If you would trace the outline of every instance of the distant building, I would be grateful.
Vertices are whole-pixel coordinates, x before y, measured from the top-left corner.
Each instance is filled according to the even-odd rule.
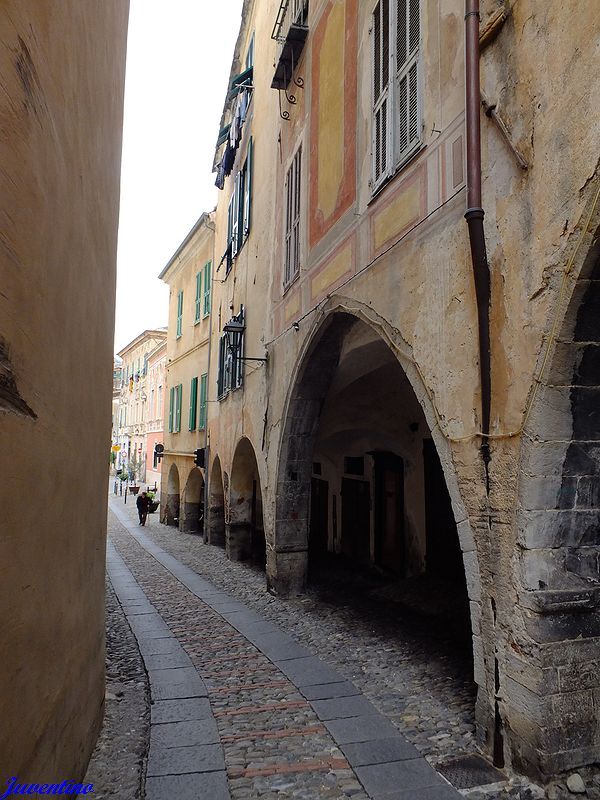
[[[119,405],[122,380],[122,365],[120,359],[115,359],[113,366],[113,380],[112,403],[112,418],[111,443],[113,446],[118,444],[119,412]]]
[[[164,456],[162,462],[161,520],[190,532],[201,532],[204,524],[204,491],[205,469],[194,465],[195,450],[207,448],[208,387],[210,324],[214,259],[214,224],[212,215],[204,212],[159,276],[170,288],[167,348],[167,393],[165,400]]]
[[[147,408],[146,431],[146,484],[151,488],[156,486],[159,495],[161,491],[161,464],[155,453],[155,444],[163,444],[164,434],[164,405],[166,382],[166,370],[167,348],[166,341],[162,341],[148,356],[148,374],[146,380]]]
[[[148,410],[148,370],[150,354],[161,344],[165,342],[167,334],[165,329],[152,329],[144,331],[117,353],[122,360],[119,408],[118,442],[120,449],[118,456],[118,466],[136,470],[136,479],[140,484],[146,481],[147,450],[146,441],[146,425]]]

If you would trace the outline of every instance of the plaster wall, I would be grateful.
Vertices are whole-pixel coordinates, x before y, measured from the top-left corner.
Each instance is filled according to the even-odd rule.
[[[246,365],[245,385],[214,406],[209,418],[211,458],[218,455],[225,474],[230,475],[234,451],[242,435],[251,439],[263,485],[268,569],[271,585],[301,586],[307,546],[294,539],[278,510],[288,482],[282,472],[293,471],[287,438],[296,421],[294,390],[305,358],[333,313],[350,313],[366,322],[390,347],[407,375],[433,434],[448,485],[460,537],[471,604],[479,734],[484,748],[503,751],[506,760],[539,775],[594,760],[599,756],[597,734],[585,746],[560,734],[540,740],[539,731],[553,715],[556,729],[589,721],[573,691],[554,687],[553,706],[544,702],[544,643],[533,639],[526,625],[532,614],[530,578],[549,570],[552,554],[538,552],[529,557],[518,540],[519,472],[523,424],[539,366],[545,363],[550,331],[559,330],[574,281],[563,290],[565,268],[577,273],[583,260],[568,261],[582,239],[589,250],[586,229],[597,191],[599,123],[589,110],[599,107],[597,72],[599,22],[592,4],[530,0],[514,5],[482,54],[482,88],[505,127],[508,142],[493,116],[482,116],[483,200],[492,289],[492,456],[488,490],[479,448],[480,400],[476,307],[465,214],[463,4],[457,0],[422,3],[423,115],[422,147],[374,197],[371,184],[371,3],[325,0],[310,5],[308,39],[295,73],[304,83],[293,105],[269,87],[277,45],[269,38],[274,19],[274,3],[247,3],[231,73],[239,72],[251,31],[256,31],[254,95],[234,171],[243,161],[248,136],[253,136],[255,160],[252,230],[215,296],[213,355],[222,325],[243,304],[247,314],[246,355],[269,357],[266,366]],[[286,171],[299,145],[303,153],[301,270],[289,287],[283,281],[284,184]],[[216,214],[216,252],[225,252],[231,177],[220,194]],[[557,429],[570,435],[569,409],[550,403]],[[481,30],[500,4],[483,0]],[[571,636],[556,617],[552,636]],[[304,409],[320,399],[305,386]]]
[[[110,446],[112,349],[124,76],[128,7],[126,0],[89,4],[74,2],[45,3],[5,0],[0,11],[0,115],[2,119],[0,191],[0,424],[1,436],[0,609],[4,625],[0,645],[0,774],[28,782],[83,778],[102,718],[104,705],[104,564],[106,528],[107,456]]]

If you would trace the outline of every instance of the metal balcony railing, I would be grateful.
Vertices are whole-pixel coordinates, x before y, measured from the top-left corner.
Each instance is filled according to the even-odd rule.
[[[274,77],[272,83],[272,88],[281,89],[286,89],[292,78],[293,73],[302,52],[308,33],[308,0],[281,0],[271,38],[279,43],[279,50]]]

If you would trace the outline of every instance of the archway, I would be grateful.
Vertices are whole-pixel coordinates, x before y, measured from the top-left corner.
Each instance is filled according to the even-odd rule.
[[[258,466],[254,450],[249,440],[243,437],[238,444],[233,459],[229,492],[229,516],[226,522],[226,549],[228,557],[233,560],[253,559],[264,567],[266,550],[263,520],[261,484]]]
[[[184,532],[197,534],[201,534],[203,530],[204,520],[204,480],[201,472],[199,468],[195,467],[191,471],[188,477],[183,497],[183,512],[180,522],[180,529]]]
[[[180,504],[180,487],[178,470],[176,465],[172,464],[169,470],[167,488],[167,497],[166,501],[164,521],[167,525],[178,526],[179,522]]]
[[[303,592],[309,577],[338,585],[349,576],[365,576],[362,584],[370,591],[376,581],[382,588],[380,594],[423,628],[440,634],[440,657],[451,648],[466,686],[472,686],[474,648],[481,664],[482,642],[479,633],[478,563],[469,524],[459,496],[450,448],[436,424],[433,408],[416,370],[408,358],[401,361],[397,353],[403,343],[392,341],[393,333],[365,317],[332,309],[306,346],[288,400],[280,446],[275,513],[275,542],[269,553],[268,580],[271,589],[282,595]],[[486,677],[480,668],[476,681],[483,686]]]
[[[219,457],[215,456],[211,469],[208,489],[209,493],[209,505],[207,519],[207,529],[208,543],[223,547],[225,546],[225,507],[223,481],[221,466]]]

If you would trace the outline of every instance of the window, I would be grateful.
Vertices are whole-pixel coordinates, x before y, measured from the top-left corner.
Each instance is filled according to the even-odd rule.
[[[251,222],[253,154],[253,139],[249,138],[246,158],[243,165],[235,178],[233,192],[229,202],[228,213],[228,248],[229,256],[227,264],[227,273],[231,267],[231,263],[245,242],[249,234]]]
[[[175,391],[174,396],[174,409],[173,432],[180,432],[181,428],[181,419],[182,397],[182,383],[174,387]]]
[[[229,346],[227,333],[221,336],[219,344],[219,359],[217,385],[217,397],[222,400],[231,390],[241,387],[243,383],[244,331],[237,333],[229,334],[232,342],[232,347]],[[244,324],[244,309],[232,319]]]
[[[203,374],[200,379],[200,399],[198,423],[198,429],[205,429],[207,420],[207,382],[208,376],[207,374]]]
[[[197,412],[198,394],[198,377],[191,378],[190,397],[189,420],[189,430],[192,431],[196,429]]]
[[[300,209],[301,187],[301,146],[296,153],[286,176],[285,191],[286,196],[285,217],[285,251],[284,274],[284,285],[288,285],[299,273],[300,265]]]
[[[181,337],[182,333],[183,304],[183,289],[178,293],[177,316],[177,325],[176,334],[177,338]]]
[[[377,189],[421,144],[420,51],[420,0],[379,0],[373,13],[371,34],[373,39],[373,118],[372,122],[373,188]]]
[[[196,285],[195,308],[195,325],[199,322],[201,318],[201,301],[202,293],[201,295],[202,283],[202,270],[196,274]]]
[[[206,317],[210,313],[211,305],[211,274],[212,262],[208,261],[205,265],[203,270],[204,274],[204,285],[203,308],[203,316]]]
[[[174,403],[175,390],[173,386],[170,389],[169,415],[169,419],[168,428],[169,432],[173,432],[174,414],[175,401]]]
[[[162,419],[163,408],[162,401],[162,385],[158,385],[158,396],[157,407],[158,411],[157,416],[158,419]]]
[[[254,66],[254,55],[255,35],[254,31],[251,36],[250,41],[248,47],[246,58],[245,67],[246,70]]]

